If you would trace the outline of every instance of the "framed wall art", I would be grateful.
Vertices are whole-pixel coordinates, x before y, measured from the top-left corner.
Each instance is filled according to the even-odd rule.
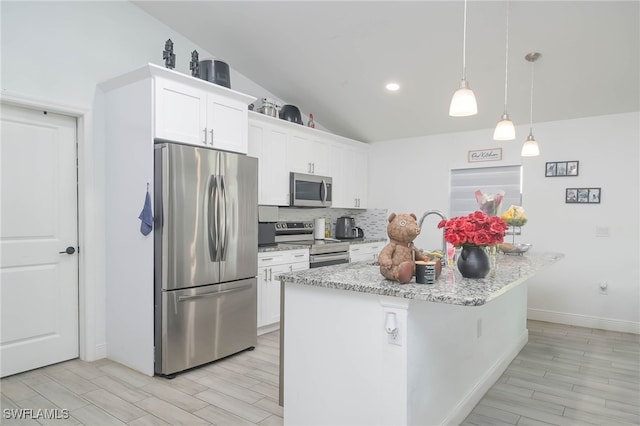
[[[562,161],[560,162],[546,162],[545,169],[545,177],[572,176],[578,176],[579,166],[579,161]]]
[[[588,204],[599,204],[601,201],[601,188],[566,188],[565,199],[565,203]]]

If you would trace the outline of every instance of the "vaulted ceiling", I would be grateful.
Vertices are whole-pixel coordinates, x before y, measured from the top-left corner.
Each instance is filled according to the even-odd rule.
[[[449,101],[462,76],[463,15],[464,1],[450,1],[135,1],[136,5],[226,62],[233,68],[288,103],[298,106],[304,114],[312,112],[317,121],[332,132],[367,142],[435,134],[493,128],[504,110],[506,1],[468,1],[466,58],[467,78],[477,97],[479,114],[471,117],[455,118],[448,116]],[[509,4],[508,111],[516,126],[529,124],[531,64],[523,59],[528,52],[539,52],[543,55],[535,64],[533,122],[551,121],[640,110],[640,1],[522,1],[512,0]],[[384,87],[391,80],[402,85],[399,91],[390,94]],[[520,132],[516,138],[523,141],[527,135]]]

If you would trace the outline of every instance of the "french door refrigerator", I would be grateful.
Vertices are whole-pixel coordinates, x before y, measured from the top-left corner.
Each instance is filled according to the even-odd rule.
[[[167,376],[254,347],[257,342],[257,209],[258,164],[255,158],[206,148],[169,143],[155,144],[154,185],[154,235],[155,373]]]

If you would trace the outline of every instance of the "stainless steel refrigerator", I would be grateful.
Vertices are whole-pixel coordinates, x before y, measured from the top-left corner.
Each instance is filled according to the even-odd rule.
[[[169,375],[254,347],[257,342],[257,210],[258,165],[256,158],[204,148],[170,143],[155,144],[154,238],[155,326],[155,373]]]

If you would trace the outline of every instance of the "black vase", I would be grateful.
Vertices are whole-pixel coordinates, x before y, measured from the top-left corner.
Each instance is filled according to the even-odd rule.
[[[463,246],[459,257],[457,263],[458,268],[463,277],[468,278],[483,278],[490,272],[490,262],[489,257],[484,248],[476,246]]]

